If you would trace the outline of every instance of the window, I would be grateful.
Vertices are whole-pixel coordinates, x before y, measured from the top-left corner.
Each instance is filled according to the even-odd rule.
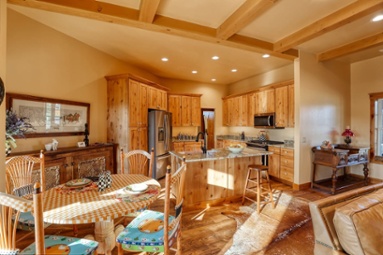
[[[370,93],[370,114],[371,118],[370,127],[370,135],[371,133],[370,144],[371,148],[370,153],[371,157],[370,158],[371,161],[377,163],[383,163],[383,92],[379,93]]]

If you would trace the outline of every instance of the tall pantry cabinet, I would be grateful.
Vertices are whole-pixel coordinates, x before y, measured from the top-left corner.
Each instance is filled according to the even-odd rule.
[[[123,148],[126,152],[131,150],[140,149],[148,151],[148,110],[152,109],[167,110],[167,101],[162,99],[167,97],[167,93],[168,89],[152,82],[127,74],[122,75],[106,76],[107,84],[107,141],[118,144],[118,151]],[[153,95],[157,96],[154,104]]]

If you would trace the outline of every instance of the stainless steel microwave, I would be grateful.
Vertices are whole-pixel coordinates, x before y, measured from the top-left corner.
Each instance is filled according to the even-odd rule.
[[[258,114],[254,115],[254,127],[259,128],[276,128],[275,123],[275,113],[266,113],[262,114]]]

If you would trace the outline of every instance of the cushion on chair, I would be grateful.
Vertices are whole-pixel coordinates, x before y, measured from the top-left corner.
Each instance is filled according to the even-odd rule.
[[[26,213],[21,212],[19,218],[17,225],[17,229],[29,231],[33,231],[35,226],[34,216],[33,216],[31,212],[24,212]],[[51,225],[50,224],[44,222],[44,228],[46,228]]]
[[[50,235],[46,235],[45,240],[46,254],[60,254],[77,255],[81,254],[82,255],[88,255],[92,254],[98,247],[98,242],[91,240],[71,237],[59,236]],[[35,242],[26,248],[19,254],[26,255],[35,255]]]
[[[382,243],[383,229],[381,226],[383,225],[383,189],[382,189],[375,192],[362,196],[343,206],[336,209],[334,217],[334,225],[342,248],[349,254],[383,254],[383,247]]]
[[[164,252],[164,244],[163,233],[164,235],[163,224],[164,214],[156,211],[146,210],[137,217],[119,234],[117,238],[117,242],[122,244],[122,248],[125,250],[131,251]],[[169,231],[169,247],[173,244],[177,235],[179,231],[179,223],[177,226]],[[169,225],[173,219],[174,221],[174,216],[169,216]]]

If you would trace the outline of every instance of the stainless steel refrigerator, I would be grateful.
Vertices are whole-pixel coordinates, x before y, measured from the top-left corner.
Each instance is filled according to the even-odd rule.
[[[153,178],[159,179],[165,176],[166,172],[167,165],[171,164],[169,151],[171,147],[172,133],[172,129],[171,125],[172,121],[172,116],[170,112],[159,110],[149,110],[148,117],[148,147],[149,151],[154,148],[155,161],[153,165]]]

